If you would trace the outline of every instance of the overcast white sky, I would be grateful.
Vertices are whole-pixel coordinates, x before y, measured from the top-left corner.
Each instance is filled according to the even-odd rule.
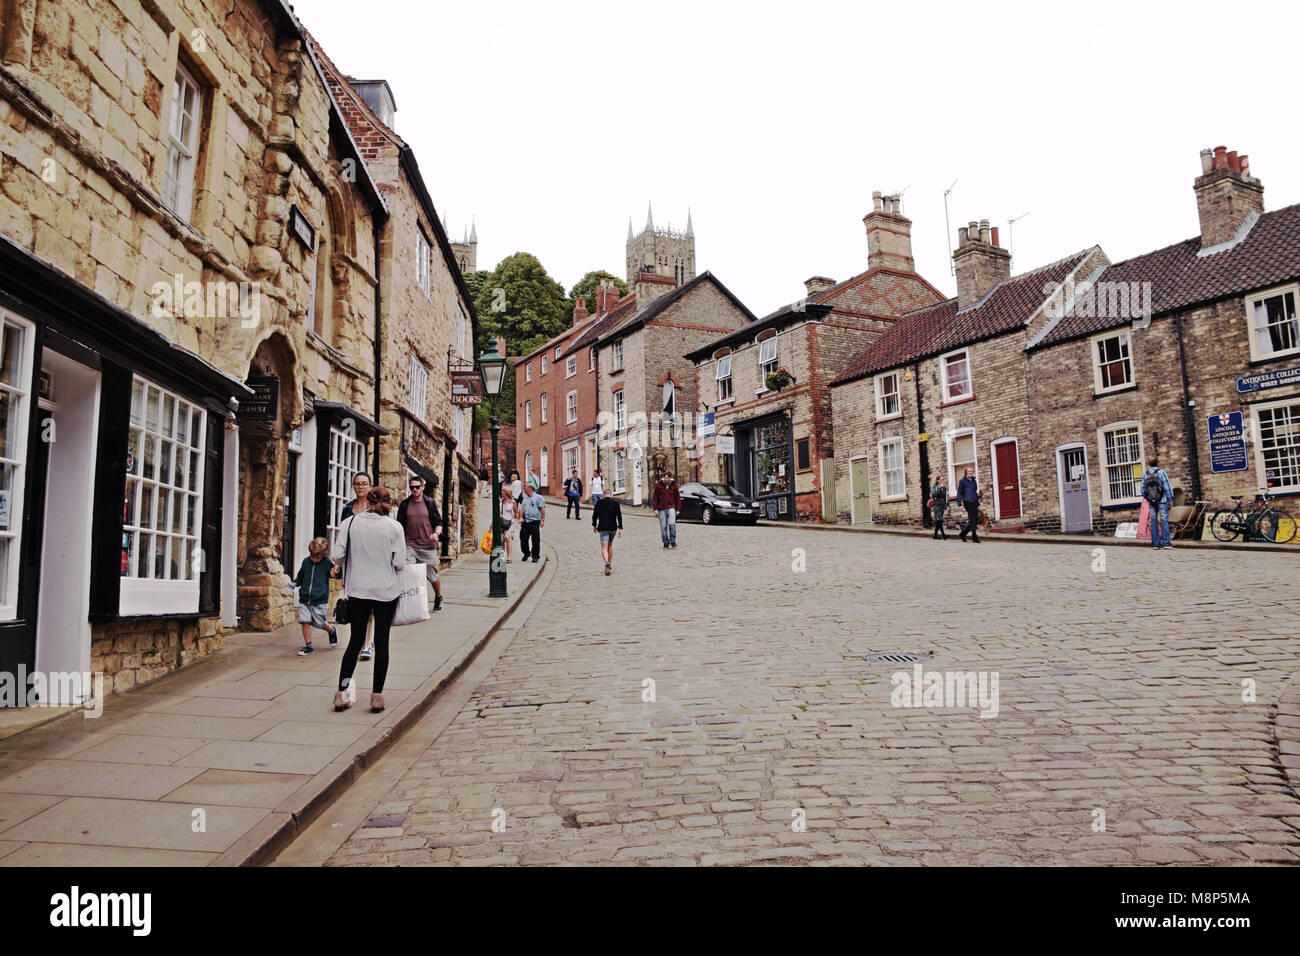
[[[439,212],[446,212],[454,239],[476,218],[481,269],[520,249],[534,253],[566,289],[588,270],[603,268],[623,277],[628,218],[639,232],[652,201],[656,224],[681,227],[693,211],[698,271],[710,270],[759,316],[803,294],[802,280],[817,273],[841,280],[866,268],[865,216],[873,190],[903,191],[919,272],[946,294],[954,294],[942,193],[957,179],[949,201],[951,227],[986,217],[1008,243],[1007,220],[1028,213],[1014,228],[1014,271],[1021,272],[1098,243],[1114,261],[1179,241],[1199,232],[1193,190],[1201,148],[1223,145],[1249,155],[1269,210],[1300,202],[1295,118],[1297,6],[1278,3],[1006,3],[658,2],[654,3],[367,0],[296,0],[295,10],[342,70],[356,77],[388,79],[397,100],[396,129],[413,147]]]

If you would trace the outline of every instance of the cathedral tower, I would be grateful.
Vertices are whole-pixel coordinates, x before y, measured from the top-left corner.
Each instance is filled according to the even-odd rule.
[[[626,244],[627,283],[634,286],[640,273],[645,272],[670,278],[679,286],[696,278],[695,247],[692,219],[689,212],[684,233],[671,228],[657,229],[653,222],[652,212],[648,206],[646,227],[639,234],[634,235],[630,219]]]

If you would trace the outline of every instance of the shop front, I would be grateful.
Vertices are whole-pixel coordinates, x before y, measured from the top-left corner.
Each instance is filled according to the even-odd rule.
[[[791,425],[791,409],[786,408],[764,416],[737,422],[733,425],[734,451],[730,468],[731,479],[741,493],[760,502],[762,517],[767,520],[793,520],[795,515],[794,484],[795,464]]]

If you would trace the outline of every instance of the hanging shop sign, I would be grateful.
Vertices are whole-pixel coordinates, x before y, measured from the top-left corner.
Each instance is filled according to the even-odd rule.
[[[255,392],[251,397],[241,400],[236,417],[241,420],[274,420],[278,418],[279,408],[279,391],[280,383],[277,376],[252,376],[244,383]]]
[[[456,406],[476,406],[482,403],[484,390],[481,375],[477,369],[464,370],[454,369],[450,372],[451,378],[451,403]]]

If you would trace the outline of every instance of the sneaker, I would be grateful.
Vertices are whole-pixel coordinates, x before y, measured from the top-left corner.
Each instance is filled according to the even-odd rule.
[[[329,643],[332,648],[338,645],[338,637],[336,628],[332,627],[328,629]]]
[[[664,543],[662,547],[666,550],[669,549],[670,545],[668,543]]]
[[[314,649],[311,643],[306,643],[297,653],[298,656],[306,656],[314,653]]]
[[[373,654],[373,645],[365,647],[360,653],[359,658],[361,660],[370,660]]]
[[[604,569],[604,574],[608,577],[611,573],[611,565],[608,563],[606,563]]]
[[[437,611],[442,609],[443,604],[443,599],[441,595],[436,595],[433,607],[433,611]]]
[[[674,549],[677,547],[676,541],[671,543],[671,548]]]

